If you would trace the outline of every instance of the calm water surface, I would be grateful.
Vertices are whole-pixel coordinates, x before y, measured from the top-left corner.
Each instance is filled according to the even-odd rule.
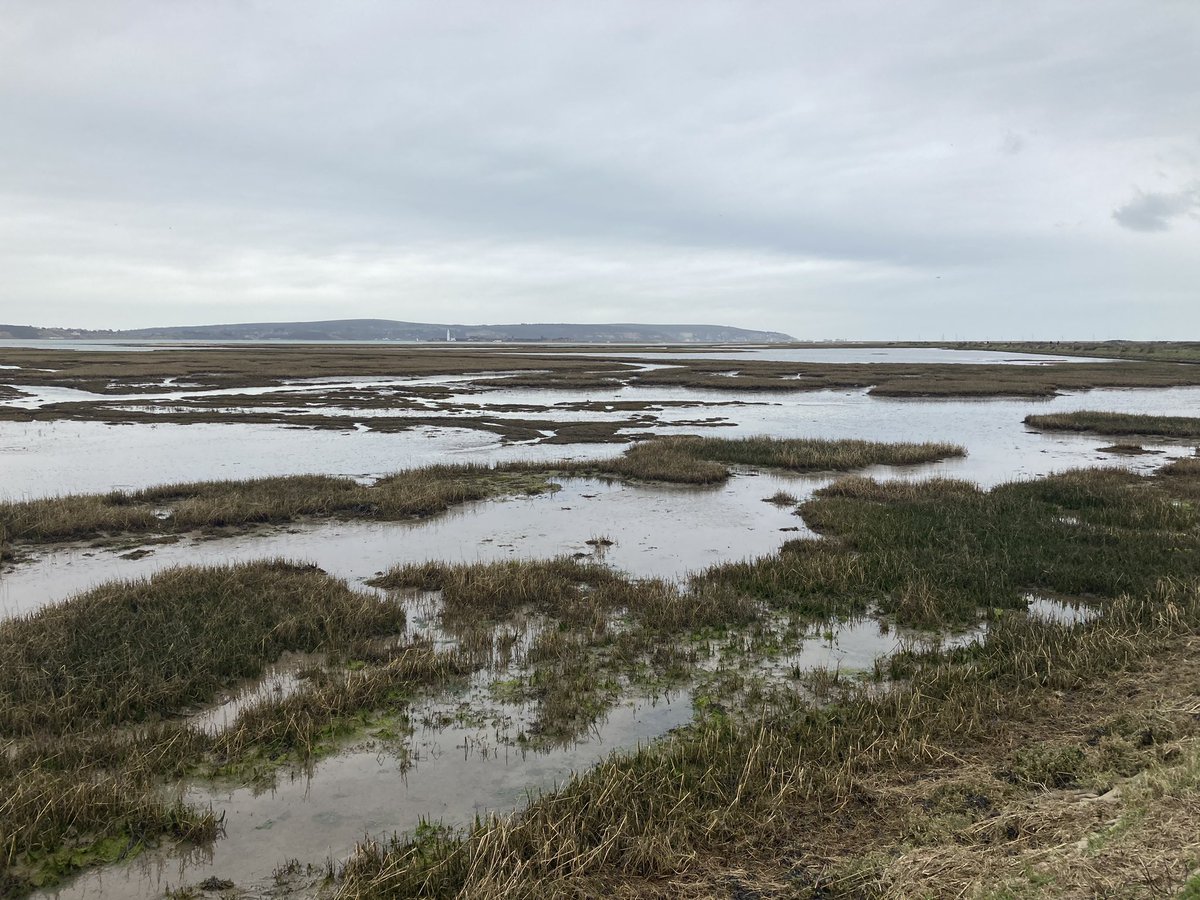
[[[717,562],[765,554],[808,530],[792,510],[762,502],[781,488],[802,499],[830,478],[740,473],[723,485],[710,488],[624,485],[570,478],[553,494],[475,503],[419,523],[318,523],[225,539],[161,545],[141,559],[122,559],[117,553],[80,547],[55,550],[0,575],[0,616],[24,613],[111,578],[143,576],[176,564],[211,564],[276,556],[307,560],[356,585],[397,562],[442,559],[466,561],[589,553],[588,539],[602,534],[616,541],[605,561],[633,575],[678,578]],[[614,710],[587,741],[546,754],[520,753],[498,737],[496,722],[417,729],[407,762],[391,752],[351,751],[319,763],[313,772],[262,791],[240,786],[185,785],[188,798],[226,813],[227,836],[210,848],[149,853],[134,862],[89,873],[51,896],[66,898],[147,898],[212,875],[268,891],[272,868],[293,856],[314,863],[343,858],[364,834],[410,829],[424,816],[462,823],[478,812],[519,807],[529,789],[546,788],[616,750],[659,736],[691,718],[690,698],[686,695],[628,702]],[[877,400],[860,391],[746,395],[684,389],[622,388],[575,393],[502,389],[458,395],[451,402],[546,405],[546,419],[589,421],[606,413],[555,411],[556,404],[590,401],[684,401],[655,411],[655,433],[950,441],[967,447],[966,459],[867,473],[884,478],[961,477],[987,485],[1083,466],[1117,465],[1145,471],[1193,450],[1186,442],[1152,442],[1161,454],[1124,458],[1100,452],[1110,438],[1036,433],[1021,423],[1027,413],[1087,409],[1194,416],[1200,408],[1200,388],[1095,391],[1045,400]],[[0,423],[0,490],[8,499],[142,487],[166,482],[306,473],[340,474],[366,480],[406,467],[445,462],[497,462],[514,459],[596,458],[620,453],[621,445],[499,444],[493,436],[466,429],[421,427],[393,434],[225,424],[109,426],[96,423]],[[910,637],[864,621],[837,624],[831,637],[818,633],[779,666],[863,668]],[[528,709],[496,708],[507,728],[520,727]],[[687,421],[719,416],[720,427],[700,429]],[[902,358],[902,351],[888,351],[887,361],[932,361]],[[431,700],[449,710],[463,698]],[[286,690],[288,673],[272,673]]]

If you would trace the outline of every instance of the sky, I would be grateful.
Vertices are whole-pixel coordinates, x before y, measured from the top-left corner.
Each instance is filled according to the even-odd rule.
[[[0,0],[0,323],[99,328],[364,317],[440,322],[691,322],[780,330],[805,339],[1200,338],[1200,0],[996,0],[641,2],[204,0]]]

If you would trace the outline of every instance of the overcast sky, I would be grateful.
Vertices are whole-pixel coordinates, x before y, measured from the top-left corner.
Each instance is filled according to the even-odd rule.
[[[0,0],[0,322],[108,327],[353,317],[462,322],[583,321],[705,322],[782,330],[804,338],[1200,337],[1200,0],[769,2],[472,2]]]

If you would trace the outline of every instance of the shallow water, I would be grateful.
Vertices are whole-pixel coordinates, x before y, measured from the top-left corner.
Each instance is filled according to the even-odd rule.
[[[412,742],[413,752],[407,759],[373,749],[347,753],[318,762],[311,774],[281,779],[272,790],[195,784],[185,792],[187,801],[225,812],[225,836],[210,847],[149,853],[127,865],[112,866],[85,874],[61,889],[41,895],[59,900],[95,900],[100,897],[145,900],[160,897],[165,889],[215,876],[236,881],[240,887],[267,886],[274,868],[291,858],[321,864],[327,859],[343,860],[366,833],[380,837],[412,830],[424,820],[463,824],[488,811],[504,812],[522,806],[532,791],[548,790],[615,751],[629,750],[692,720],[690,696],[682,693],[651,700],[628,702],[611,711],[597,735],[575,746],[539,753],[517,750],[499,739],[491,722],[424,729],[418,726]],[[523,709],[510,707],[506,712],[519,723]]]
[[[234,688],[215,704],[187,717],[188,722],[198,729],[211,734],[219,733],[229,727],[243,711],[268,702],[277,702],[297,692],[304,684],[299,674],[303,668],[323,664],[323,655],[305,653],[285,652],[275,661],[267,665],[261,677]]]
[[[118,551],[75,548],[51,551],[0,575],[0,616],[21,614],[112,579],[142,577],[174,565],[213,565],[277,557],[315,563],[329,573],[357,584],[400,562],[435,560],[460,562],[594,553],[587,540],[605,535],[616,543],[604,550],[604,562],[637,577],[679,577],[717,563],[771,553],[786,540],[809,532],[790,508],[762,502],[781,489],[803,498],[830,479],[746,474],[714,487],[663,485],[634,486],[591,479],[563,479],[560,492],[470,504],[429,519],[391,523],[332,522],[223,539],[187,539],[175,544],[151,545],[149,556],[125,560]]]
[[[766,670],[781,673],[797,670],[827,669],[845,674],[870,672],[878,658],[890,656],[903,649],[920,649],[935,645],[946,648],[965,645],[983,638],[987,630],[981,627],[939,635],[908,628],[899,628],[868,616],[823,624],[812,629],[797,652],[784,655],[772,660]]]
[[[1097,451],[1115,440],[1110,436],[1035,431],[1022,424],[1026,415],[1088,409],[1157,415],[1195,415],[1200,408],[1200,387],[1160,389],[1126,389],[1080,392],[1049,399],[930,400],[875,398],[860,390],[807,392],[785,395],[754,396],[755,404],[727,406],[715,412],[734,427],[701,430],[706,435],[721,437],[760,434],[786,438],[861,439],[884,441],[939,441],[963,445],[969,453],[965,459],[951,459],[917,470],[917,474],[964,478],[989,486],[1014,479],[1036,477],[1080,466],[1117,465],[1148,472],[1166,461],[1161,454],[1123,459]],[[726,392],[683,389],[626,388],[618,391],[574,393],[573,398],[595,400],[629,400],[642,399],[714,401],[731,399]],[[491,403],[553,402],[568,396],[563,392],[500,390],[486,396]],[[698,433],[695,427],[671,425],[673,418],[691,419],[703,414],[701,410],[670,406],[657,414],[661,423],[652,430],[657,434]],[[1188,455],[1196,443],[1150,439],[1143,442],[1146,447],[1165,450],[1167,456]]]
[[[310,561],[356,585],[395,563],[428,559],[468,561],[592,552],[586,541],[602,534],[615,540],[604,561],[637,576],[678,577],[714,563],[772,552],[785,540],[808,533],[791,509],[761,502],[780,489],[803,499],[829,478],[742,474],[717,487],[636,486],[570,478],[556,494],[475,503],[420,522],[307,524],[237,537],[155,546],[143,559],[121,559],[118,553],[79,547],[47,553],[0,576],[0,616],[29,611],[106,580],[143,576],[174,564],[213,564],[278,556]],[[423,815],[463,823],[479,810],[519,806],[529,788],[545,787],[615,750],[661,734],[691,718],[690,699],[684,694],[667,703],[623,704],[586,743],[544,755],[518,753],[498,738],[490,722],[418,731],[414,769],[393,753],[364,749],[318,763],[311,777],[285,781],[265,794],[241,787],[191,786],[189,797],[227,811],[227,837],[206,851],[149,854],[133,863],[90,873],[54,896],[78,898],[158,897],[164,887],[214,876],[262,885],[275,866],[292,857],[318,863],[343,857],[364,833],[413,828]],[[589,400],[687,401],[688,405],[656,410],[658,434],[696,432],[684,422],[717,414],[703,403],[748,400],[718,411],[733,427],[704,433],[955,442],[967,446],[968,458],[903,469],[872,469],[878,477],[960,476],[986,485],[1080,466],[1115,465],[1146,472],[1193,449],[1186,443],[1159,441],[1147,444],[1165,452],[1138,458],[1099,453],[1110,437],[1034,433],[1021,424],[1025,414],[1085,408],[1182,416],[1200,410],[1200,388],[1098,391],[1047,400],[887,400],[852,391],[759,395],[666,388],[572,392],[500,389],[460,395],[458,402],[543,404]],[[505,445],[478,431],[423,427],[395,434],[222,424],[123,426],[59,422],[0,424],[1,492],[11,498],[141,487],[175,481],[307,473],[342,474],[366,480],[406,467],[433,463],[604,457],[621,453],[620,445]],[[868,669],[875,659],[921,637],[859,619],[813,633],[798,653],[772,662],[776,667]],[[1074,611],[1047,598],[1031,598],[1033,614],[1073,621]],[[218,728],[240,703],[255,702],[251,694],[233,698],[210,721]],[[293,690],[295,681],[284,666],[266,689]],[[545,414],[561,420],[600,416],[551,410]],[[510,709],[515,722],[528,711]],[[951,640],[972,640],[972,631]]]
[[[400,389],[407,387],[450,386],[475,380],[479,376],[467,375],[438,375],[415,377],[402,376],[364,379],[327,378],[289,380],[277,385],[227,388],[190,388],[184,385],[175,386],[173,378],[153,383],[155,387],[170,388],[162,391],[118,394],[103,394],[55,385],[29,385],[19,388],[27,395],[9,401],[7,405],[25,409],[36,409],[52,403],[68,403],[91,402],[108,404],[180,400],[195,398],[262,396],[277,394],[294,395],[299,402],[308,394],[317,394],[340,389],[370,390],[375,388]],[[515,373],[495,372],[488,375],[502,376]]]
[[[850,619],[833,621],[813,626],[805,636],[802,644],[796,651],[768,659],[760,668],[768,674],[785,677],[796,671],[824,669],[850,675],[872,672],[876,660],[891,656],[902,650],[951,649],[985,641],[988,630],[986,621],[973,627],[938,633],[897,626],[875,616],[862,616]],[[1069,625],[1083,624],[1099,616],[1100,610],[1076,599],[1026,593],[1027,615],[1044,621]]]
[[[278,426],[220,424],[113,426],[90,422],[0,423],[0,461],[4,474],[0,492],[6,500],[50,496],[66,493],[132,489],[179,481],[235,479],[280,475],[320,473],[370,479],[405,468],[455,462],[505,461],[516,459],[588,459],[612,455],[621,449],[612,445],[500,445],[494,436],[476,430],[418,427],[404,433],[295,429]]]
[[[503,444],[490,434],[469,429],[418,427],[399,433],[377,433],[364,430],[330,431],[267,425],[212,424],[112,426],[94,422],[0,423],[0,461],[4,475],[0,496],[11,499],[145,487],[170,482],[316,473],[371,478],[409,467],[436,463],[599,458],[621,453],[621,444]],[[864,391],[828,391],[748,397],[678,388],[634,388],[579,392],[507,389],[460,395],[453,400],[491,405],[514,403],[547,405],[581,401],[690,401],[697,404],[749,399],[753,405],[667,407],[654,413],[659,422],[646,433],[763,434],[782,437],[862,438],[876,440],[947,441],[966,445],[970,456],[938,465],[937,474],[968,478],[989,485],[1019,477],[1034,477],[1076,466],[1103,464],[1124,465],[1144,472],[1162,463],[1162,456],[1123,459],[1103,456],[1096,451],[1113,440],[1102,436],[1044,433],[1028,430],[1022,423],[1027,414],[1089,409],[1164,415],[1193,415],[1200,406],[1200,388],[1086,391],[1047,400],[901,400],[869,397]],[[731,427],[702,429],[677,423],[719,415]],[[597,415],[549,410],[547,415],[560,420],[593,421]],[[1189,444],[1153,441],[1146,446],[1166,447],[1179,456]]]
[[[308,559],[335,574],[357,581],[400,561],[427,559],[471,560],[587,552],[586,539],[604,533],[618,539],[608,560],[635,575],[677,576],[717,562],[770,552],[791,535],[778,529],[804,525],[788,512],[758,502],[781,488],[803,499],[827,479],[764,475],[736,478],[718,488],[570,483],[557,495],[475,504],[417,523],[329,523],[262,535],[160,546],[142,560],[121,560],[113,553],[80,548],[55,552],[0,576],[0,615],[34,608],[110,578],[140,576],[176,563],[238,561],[273,556]],[[402,467],[443,462],[607,457],[621,453],[621,445],[502,445],[477,432],[437,428],[397,434],[318,431],[231,425],[104,426],[90,422],[0,426],[0,457],[5,463],[8,496],[41,496],[62,491],[141,487],[170,481],[323,472],[370,479]],[[1099,452],[1113,440],[1102,436],[1036,432],[1021,424],[1028,412],[1091,408],[1159,414],[1186,414],[1200,408],[1200,388],[1101,391],[1046,401],[942,401],[878,400],[856,391],[791,395],[771,404],[724,408],[739,434],[955,442],[967,446],[968,457],[908,468],[875,467],[865,473],[877,477],[957,477],[988,485],[1085,466],[1118,466],[1145,473],[1193,451],[1191,442],[1146,441],[1160,453],[1128,457]],[[489,393],[490,402],[556,402],[563,392],[501,390]],[[662,399],[709,400],[720,393],[672,389],[652,392]],[[694,428],[663,423],[655,433],[694,432]],[[667,407],[662,418],[695,414],[695,409]],[[620,400],[650,392],[642,388],[614,392]]]
[[[1100,609],[1077,600],[1034,594],[1026,594],[1030,616],[1052,623],[1071,625],[1086,623],[1098,617],[1102,614]]]

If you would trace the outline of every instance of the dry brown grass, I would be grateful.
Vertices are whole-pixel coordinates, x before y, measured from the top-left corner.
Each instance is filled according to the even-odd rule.
[[[852,833],[839,836],[847,856],[829,859],[815,879],[827,884],[831,896],[868,896],[896,900],[917,895],[933,898],[1065,898],[1174,896],[1200,867],[1200,693],[1200,638],[1185,638],[1132,674],[1074,692],[1069,703],[1052,704],[1040,718],[1001,734],[995,745],[976,747],[955,765],[934,769],[913,782],[883,776],[864,786],[884,819],[856,852],[851,850]],[[1012,770],[1032,755],[1069,761],[1064,784],[1016,781]]]

